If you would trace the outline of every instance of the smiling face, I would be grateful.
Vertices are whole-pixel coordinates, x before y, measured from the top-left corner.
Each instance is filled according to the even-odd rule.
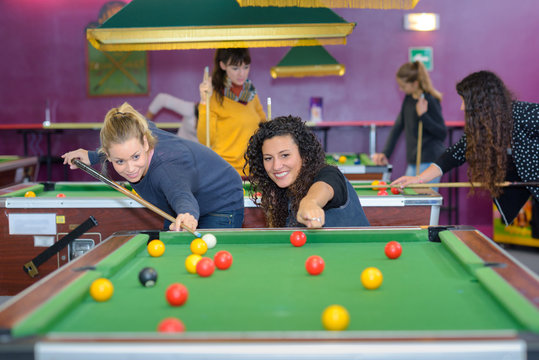
[[[239,86],[243,86],[243,84],[247,79],[249,74],[250,68],[250,64],[241,63],[240,65],[224,64],[221,60],[220,65],[221,69],[226,72],[227,77],[230,79],[233,84]]]
[[[111,144],[108,153],[108,160],[111,161],[116,172],[130,182],[133,183],[140,181],[144,175],[146,175],[150,163],[149,146],[146,137],[144,137],[144,143],[142,143],[136,138],[134,137],[120,144],[116,143]]]
[[[269,177],[281,188],[287,188],[295,182],[300,172],[302,165],[302,159],[297,145],[290,134],[277,136],[264,140],[262,147],[262,151],[264,167]]]

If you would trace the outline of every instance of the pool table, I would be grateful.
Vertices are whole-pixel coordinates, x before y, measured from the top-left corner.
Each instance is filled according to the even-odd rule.
[[[0,157],[0,187],[4,187],[20,183],[24,181],[35,181],[39,168],[39,161],[38,157],[22,157],[14,155],[4,155]]]
[[[164,222],[162,218],[133,200],[104,184],[95,182],[60,183],[24,183],[0,189],[0,204],[5,216],[0,216],[0,252],[5,255],[0,256],[0,295],[14,295],[41,278],[69,261],[117,231],[130,230],[162,229]],[[95,218],[98,224],[72,243],[69,247],[62,250],[39,267],[39,277],[32,278],[22,270],[22,266],[88,219],[91,215]],[[36,198],[24,197],[27,190],[36,192]],[[33,224],[32,230],[28,230],[28,222]],[[55,197],[62,192],[66,198]],[[40,218],[48,213],[48,219]]]
[[[291,246],[289,238],[294,229],[245,229],[214,231],[219,243],[204,256],[212,256],[219,250],[228,250],[235,260],[228,270],[218,270],[206,279],[187,272],[183,264],[194,236],[185,232],[126,232],[113,235],[88,252],[11,299],[0,307],[0,326],[3,336],[0,357],[9,358],[15,354],[38,359],[116,359],[120,354],[126,359],[160,358],[223,359],[513,359],[534,358],[539,355],[539,279],[484,235],[470,227],[404,227],[304,230],[308,242],[302,247]],[[332,303],[344,306],[350,314],[350,324],[345,331],[325,331],[321,321],[322,310]],[[91,281],[106,276],[114,285],[114,294],[108,301],[98,303],[87,294]],[[181,307],[171,307],[165,299],[165,288],[178,281],[189,289],[188,301]],[[360,276],[363,269],[373,266],[379,268],[385,278],[377,290],[367,290],[361,285]],[[186,325],[185,333],[167,334],[156,332],[157,324],[166,317],[177,317]],[[305,259],[314,254],[324,257],[325,269],[319,276],[309,275],[305,269]],[[145,288],[138,281],[138,272],[149,265],[159,272],[156,286]],[[400,241],[403,254],[395,261],[384,256],[384,245],[391,240]],[[161,257],[148,256],[146,242],[155,238],[162,240],[167,248]]]
[[[429,188],[405,188],[403,192],[397,195],[393,194],[389,191],[387,196],[381,196],[377,195],[378,191],[371,188],[357,188],[356,192],[367,217],[372,226],[395,226],[426,225],[438,225],[440,210],[443,200],[442,196],[438,193]],[[249,198],[250,188],[250,183],[244,183],[245,195],[245,212],[244,227],[253,228],[261,228],[266,227],[263,211],[254,204],[253,200]],[[371,181],[351,181],[353,186],[357,185],[362,186],[371,184]]]
[[[392,165],[379,166],[374,164],[368,155],[363,153],[360,154],[356,153],[326,153],[326,161],[328,164],[337,166],[347,179],[352,180],[379,180],[390,181],[392,169]],[[340,161],[341,156],[344,162]]]
[[[63,237],[92,215],[99,224],[93,228],[38,268],[41,277],[64,265],[77,256],[117,231],[130,230],[149,230],[162,229],[164,221],[161,217],[119,192],[100,182],[58,182],[38,184],[34,183],[22,184],[0,189],[0,206],[4,211],[5,216],[0,217],[0,251],[9,256],[0,256],[0,295],[13,295],[40,279],[31,277],[22,270],[22,266],[31,260],[49,246]],[[376,196],[376,191],[363,189],[358,191],[367,216],[372,225],[437,225],[442,197],[428,188],[420,194],[408,189],[404,195]],[[16,233],[9,220],[17,217],[26,222],[39,223],[35,219],[43,214],[52,214],[54,231],[50,233],[28,232]],[[246,195],[244,227],[261,228],[266,227],[263,213]],[[27,198],[23,195],[30,190],[36,193],[36,198]],[[66,198],[55,197],[62,192]]]

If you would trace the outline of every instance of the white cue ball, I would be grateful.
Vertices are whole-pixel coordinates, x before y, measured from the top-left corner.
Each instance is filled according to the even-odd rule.
[[[206,243],[208,248],[210,249],[215,247],[216,245],[217,240],[215,236],[213,234],[209,233],[202,236],[202,240]]]

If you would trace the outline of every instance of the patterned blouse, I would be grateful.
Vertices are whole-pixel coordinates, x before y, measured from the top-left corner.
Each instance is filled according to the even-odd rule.
[[[539,104],[519,101],[514,101],[512,112],[514,122],[511,143],[511,149],[508,149],[509,158],[508,165],[507,174],[510,174],[509,167],[515,166],[517,177],[507,178],[508,181],[515,181],[534,182],[539,180]],[[534,196],[536,200],[539,200],[539,188],[536,186],[526,186],[527,191],[522,188],[506,188],[500,198],[494,200],[506,223],[509,224],[516,216],[521,208],[529,197],[530,193]],[[445,173],[450,170],[463,164],[466,162],[466,135],[464,134],[457,143],[447,149],[435,163]]]

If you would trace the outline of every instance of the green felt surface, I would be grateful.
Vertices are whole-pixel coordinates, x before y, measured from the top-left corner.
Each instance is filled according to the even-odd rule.
[[[236,0],[200,0],[195,7],[192,0],[134,0],[124,7],[117,16],[113,16],[100,26],[101,29],[152,27],[190,27],[207,26],[216,27],[222,25],[228,26],[233,25],[257,25],[274,24],[278,25],[295,24],[347,24],[344,19],[328,8],[268,7],[240,7]]]
[[[186,233],[162,233],[161,238],[166,244],[165,254],[158,258],[149,257],[145,248],[147,236],[139,235],[99,264],[91,276],[108,276],[115,286],[114,296],[107,302],[97,303],[87,293],[90,278],[83,279],[67,289],[65,295],[57,296],[14,329],[14,334],[19,336],[42,332],[52,333],[61,332],[154,332],[160,320],[172,316],[181,318],[189,332],[242,331],[298,331],[323,330],[320,318],[324,308],[332,304],[344,305],[352,315],[349,330],[382,331],[494,330],[498,329],[537,330],[539,313],[535,307],[528,307],[523,314],[516,314],[495,292],[507,293],[513,288],[500,279],[482,281],[475,272],[486,268],[478,264],[467,266],[476,260],[465,246],[446,246],[445,242],[460,242],[452,234],[447,235],[444,243],[428,242],[426,229],[391,231],[306,231],[308,243],[297,249],[289,243],[290,230],[272,231],[214,232],[218,239],[217,247],[209,250],[207,255],[212,256],[219,250],[228,250],[234,257],[233,267],[224,271],[217,270],[209,279],[185,271],[184,260],[190,253],[189,246],[192,236]],[[183,283],[189,290],[189,299],[183,307],[171,307],[165,300],[165,289],[173,282]],[[360,281],[361,270],[371,266],[379,268],[385,277],[382,286],[376,290],[365,290]],[[154,288],[143,288],[138,281],[138,271],[147,266],[154,267],[160,276]],[[303,264],[310,255],[321,255],[327,265],[320,276],[308,275]],[[384,254],[384,245],[391,240],[402,242],[403,254],[398,260],[388,260]],[[42,324],[40,311],[46,311],[48,317],[55,320]],[[521,305],[528,302],[515,292],[510,295]],[[76,305],[66,306],[64,297],[79,299]],[[481,278],[493,277],[488,273]]]
[[[15,156],[11,156],[3,155],[5,156],[0,156],[0,163],[4,163],[12,161],[21,159],[21,157]]]
[[[88,198],[107,197],[127,197],[127,196],[107,185],[99,182],[93,183],[58,183],[54,184],[54,188],[50,190],[45,190],[45,186],[43,184],[39,184],[31,186],[2,195],[4,197],[23,197],[27,191],[34,191],[37,197],[49,198],[54,197],[61,193],[67,196],[65,198],[78,197]],[[129,190],[133,188],[128,184],[123,185]]]
[[[367,154],[335,153],[327,153],[326,156],[326,163],[337,166],[354,166],[356,161],[359,160],[361,165],[370,166],[375,166],[374,162],[370,158]],[[345,156],[346,160],[344,163],[339,162],[340,156]]]

